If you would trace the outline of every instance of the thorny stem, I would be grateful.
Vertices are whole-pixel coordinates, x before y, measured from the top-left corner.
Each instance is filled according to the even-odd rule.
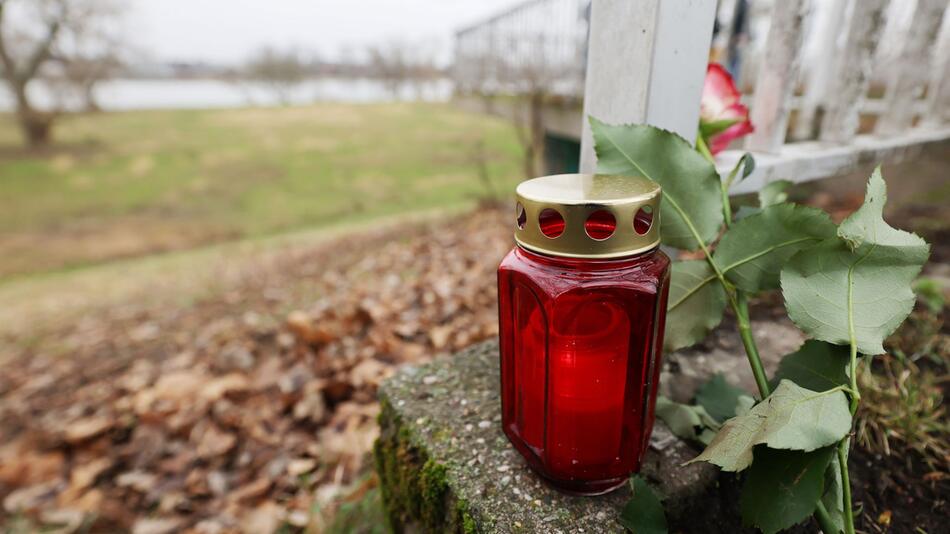
[[[709,149],[701,132],[697,134],[696,144],[697,150],[709,161],[715,165],[715,161],[713,156]]]
[[[742,291],[737,291],[734,309],[737,315],[739,332],[758,388],[762,399],[765,399],[770,393],[770,389],[764,368],[752,333],[749,317],[747,296]]]
[[[860,394],[857,381],[857,361],[858,349],[854,322],[853,281],[854,270],[856,265],[871,253],[874,248],[850,267],[848,273],[848,301],[847,305],[848,317],[849,345],[850,351],[849,355],[850,401],[850,412],[852,417],[856,414],[860,401]],[[844,525],[846,534],[855,534],[852,500],[848,466],[847,461],[849,442],[849,437],[847,436],[838,443],[837,449],[838,461],[841,476],[842,492],[842,502],[844,514]]]
[[[734,289],[725,281],[720,269],[710,254],[704,243],[699,243],[707,259],[723,285],[738,320],[739,331],[761,398],[766,398],[770,393],[768,382],[752,332],[749,318],[747,296],[740,289]],[[721,188],[724,221],[726,228],[730,227],[732,220],[731,208],[728,193],[728,189],[739,169],[739,163],[731,172],[728,179],[721,183]],[[696,145],[699,151],[711,164],[715,165],[715,161],[705,142],[701,133],[697,137]]]
[[[702,240],[693,232],[704,254],[726,292],[737,318],[739,331],[761,398],[765,399],[771,392],[758,349],[751,331],[747,297],[745,293],[728,283]],[[846,534],[854,534],[849,477],[847,470],[847,437],[838,443],[838,455],[842,478]],[[823,503],[818,500],[813,516],[824,534],[838,534],[838,530]],[[740,161],[731,172],[727,181],[721,185],[724,221],[727,228],[731,225],[732,218],[731,207],[729,202],[728,189],[739,169]],[[855,399],[859,399],[856,380],[856,345],[852,323],[851,328],[852,337],[851,342],[852,351],[851,364],[852,416],[857,406]],[[696,143],[698,150],[715,166],[715,161],[700,133]]]
[[[741,290],[736,290],[736,296],[731,302],[738,318],[739,332],[760,394],[763,400],[770,394],[770,389],[764,369],[751,329],[749,317],[747,296]],[[823,503],[819,500],[816,505],[813,516],[824,534],[838,534],[838,530]],[[845,506],[846,534],[854,534],[853,521],[850,510],[850,486],[845,486],[848,488],[843,492]],[[848,479],[846,463],[839,461],[842,472],[842,484],[846,485]]]
[[[838,461],[841,477],[844,520],[845,534],[855,534],[851,492],[848,465],[848,456],[849,438],[847,436],[838,443],[837,450]]]

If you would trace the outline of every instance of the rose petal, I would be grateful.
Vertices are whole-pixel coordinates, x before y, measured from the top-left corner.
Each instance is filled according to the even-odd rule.
[[[735,139],[743,136],[754,131],[754,126],[748,121],[735,124],[711,139],[709,145],[710,152],[714,155],[727,148],[730,143]]]
[[[709,63],[707,70],[707,74],[704,82],[703,95],[703,100],[709,99],[721,102],[723,107],[727,107],[739,101],[741,94],[737,89],[731,75],[720,65],[716,63]]]

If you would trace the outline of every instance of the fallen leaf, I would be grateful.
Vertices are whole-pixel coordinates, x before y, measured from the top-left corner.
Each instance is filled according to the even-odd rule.
[[[180,519],[170,518],[144,518],[136,521],[132,529],[132,534],[170,534],[178,531],[181,524]]]
[[[238,502],[252,501],[264,495],[270,488],[272,483],[271,480],[264,478],[260,478],[237,489],[228,496],[231,501]]]
[[[884,526],[890,526],[892,517],[892,510],[886,510],[881,512],[877,518],[877,523]]]
[[[206,459],[214,458],[222,455],[228,452],[236,445],[237,439],[233,434],[224,431],[220,429],[215,425],[208,425],[205,430],[201,432],[201,436],[198,440],[197,449],[197,453],[198,457]]]
[[[242,392],[247,390],[250,386],[248,378],[244,374],[238,373],[230,373],[224,376],[216,378],[207,383],[202,390],[202,394],[205,399],[213,402],[231,393]]]
[[[265,502],[252,510],[245,514],[241,521],[241,525],[244,532],[263,533],[270,533],[276,531],[284,518],[285,512],[282,507],[273,502]]]
[[[64,456],[60,451],[44,452],[33,450],[24,442],[11,443],[0,452],[0,483],[15,487],[37,484],[59,477],[63,473]]]
[[[141,493],[146,493],[150,491],[156,486],[157,476],[151,473],[140,471],[132,471],[120,474],[116,479],[116,484],[121,487],[127,487],[135,490]]]
[[[3,502],[3,507],[6,512],[14,514],[32,511],[38,508],[43,501],[52,502],[57,492],[62,486],[62,481],[52,481],[22,488],[15,490],[6,496]]]
[[[308,458],[298,458],[290,461],[287,465],[287,472],[290,476],[295,477],[305,474],[313,470],[317,464],[316,460]]]
[[[64,428],[64,437],[67,442],[74,445],[99,435],[112,428],[114,422],[111,418],[100,416],[95,416],[71,422]]]

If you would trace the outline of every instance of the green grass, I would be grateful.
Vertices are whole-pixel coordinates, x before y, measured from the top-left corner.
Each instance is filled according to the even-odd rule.
[[[11,115],[0,115],[0,279],[85,265],[161,251],[187,249],[210,243],[265,236],[293,230],[359,224],[382,217],[435,209],[451,209],[469,205],[487,192],[478,176],[480,144],[483,161],[496,190],[505,191],[520,179],[521,150],[511,127],[502,120],[467,113],[439,104],[324,104],[297,108],[151,111],[70,116],[56,125],[54,146],[42,152],[23,151]]]

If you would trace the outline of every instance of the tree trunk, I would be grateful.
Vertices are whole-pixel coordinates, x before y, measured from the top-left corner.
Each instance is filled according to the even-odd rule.
[[[82,92],[84,103],[84,111],[92,113],[96,113],[101,111],[101,108],[95,96],[95,82],[82,84]]]
[[[30,104],[26,90],[28,83],[15,80],[10,83],[13,90],[17,104],[16,116],[26,145],[30,148],[42,148],[50,143],[54,113],[36,111]]]
[[[27,146],[31,148],[40,148],[49,144],[51,138],[53,119],[53,114],[28,110],[26,111],[18,111],[17,116],[20,128]]]

